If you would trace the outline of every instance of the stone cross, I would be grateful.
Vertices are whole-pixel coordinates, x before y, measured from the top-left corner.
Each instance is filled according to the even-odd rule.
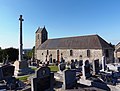
[[[20,39],[19,52],[19,61],[22,61],[23,59],[22,53],[23,51],[22,46],[23,48],[22,39],[22,21],[24,21],[24,19],[22,19],[22,15],[21,14],[19,19],[20,21]]]

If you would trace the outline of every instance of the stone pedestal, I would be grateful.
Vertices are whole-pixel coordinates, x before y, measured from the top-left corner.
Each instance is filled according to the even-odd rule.
[[[15,66],[15,70],[14,75],[17,76],[24,75],[28,74],[32,72],[32,69],[29,68],[28,65],[27,61],[15,61],[13,65]]]

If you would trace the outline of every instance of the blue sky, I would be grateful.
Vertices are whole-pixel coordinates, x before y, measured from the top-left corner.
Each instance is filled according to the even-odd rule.
[[[24,19],[23,26],[23,47],[26,48],[32,48],[35,44],[35,31],[36,31],[38,27],[42,27],[45,25],[49,35],[49,38],[55,38],[73,36],[77,36],[94,34],[98,34],[108,42],[110,42],[113,44],[117,44],[120,40],[120,0],[0,0],[0,47],[4,48],[13,47],[18,48],[19,30],[19,15],[22,14]]]

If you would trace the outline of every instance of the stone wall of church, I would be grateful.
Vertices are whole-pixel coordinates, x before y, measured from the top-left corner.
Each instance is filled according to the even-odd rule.
[[[47,60],[45,59],[49,60],[49,57],[52,53],[52,59],[58,60],[58,56],[59,58],[59,62],[61,58],[61,55],[66,62],[70,61],[70,63],[72,59],[75,60],[85,60],[89,59],[92,63],[92,60],[98,59],[101,60],[102,58],[102,56],[103,54],[101,49],[90,49],[90,55],[91,56],[87,57],[87,49],[59,49],[59,56],[58,54],[57,56],[58,53],[56,52],[58,51],[53,49],[51,50],[37,50],[37,59],[43,61]],[[70,50],[72,50],[73,55],[70,55]]]
[[[110,63],[114,62],[114,50],[113,49],[109,49],[109,57],[107,58],[107,62],[105,63]]]
[[[117,54],[117,58],[120,58],[120,52],[117,52],[116,56]]]

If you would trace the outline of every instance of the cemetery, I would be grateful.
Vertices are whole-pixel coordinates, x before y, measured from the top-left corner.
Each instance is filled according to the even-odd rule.
[[[54,59],[52,59],[52,55],[49,56],[49,59],[47,59],[47,55],[46,54],[46,59],[43,61],[38,60],[34,61],[34,56],[32,61],[27,61],[23,59],[23,56],[22,51],[23,53],[22,45],[23,47],[22,40],[22,21],[24,21],[22,17],[22,15],[21,14],[19,19],[20,21],[20,35],[19,54],[19,60],[16,60],[13,64],[9,62],[8,57],[7,55],[7,58],[0,67],[0,91],[25,91],[119,91],[120,87],[120,64],[118,63],[111,63],[107,64],[107,61],[105,56],[104,55],[101,59],[103,60],[95,59],[94,60],[86,59],[74,60],[74,59],[67,61],[62,57],[63,56],[61,53],[61,58],[60,61],[58,61]]]
[[[78,90],[84,91],[88,90],[93,91],[93,90],[98,91],[114,91],[115,88],[118,89],[120,83],[119,78],[120,80],[120,74],[119,70],[109,70],[107,69],[108,67],[105,61],[106,61],[104,56],[102,59],[102,64],[100,64],[98,59],[94,60],[91,64],[89,60],[82,60],[75,62],[77,61],[72,60],[68,63],[64,61],[63,61],[58,64],[54,63],[53,62],[51,66],[48,62],[46,66],[43,62],[42,64],[44,65],[38,67],[37,65],[33,66],[28,66],[33,68],[30,69],[34,69],[35,73],[34,71],[31,75],[29,72],[26,76],[26,74],[24,74],[21,76],[15,76],[14,71],[15,73],[15,67],[13,64],[9,63],[8,58],[6,61],[0,68],[0,88],[1,90],[5,90],[30,91],[70,91],[68,90],[76,91],[80,91]],[[117,68],[119,64],[116,63],[117,67],[116,65]]]

